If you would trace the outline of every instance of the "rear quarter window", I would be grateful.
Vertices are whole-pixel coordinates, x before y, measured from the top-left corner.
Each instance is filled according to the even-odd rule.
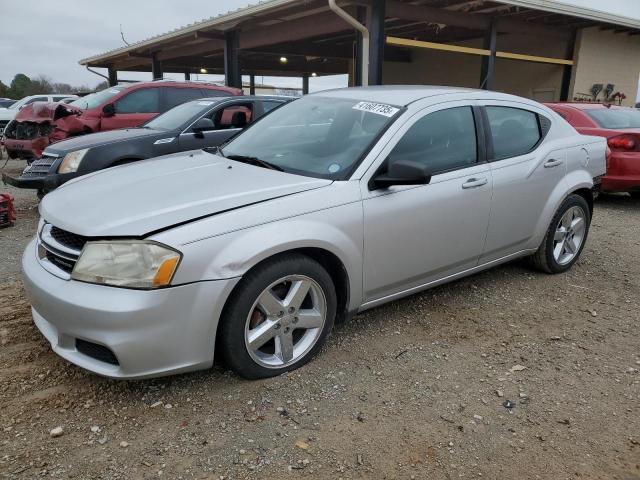
[[[486,106],[485,110],[490,128],[493,147],[493,160],[497,160],[524,155],[534,150],[543,137],[538,114],[527,110],[511,107]]]
[[[164,89],[165,93],[165,111],[175,107],[176,106],[191,100],[202,98],[202,91],[198,88],[188,88],[168,87]]]

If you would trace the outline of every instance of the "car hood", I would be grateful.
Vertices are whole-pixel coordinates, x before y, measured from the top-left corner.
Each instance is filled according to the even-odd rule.
[[[72,115],[78,115],[82,114],[82,110],[67,104],[60,102],[36,102],[27,105],[20,110],[15,117],[16,121],[26,121],[39,123],[46,122],[51,122]]]
[[[40,213],[45,220],[61,229],[77,234],[90,237],[143,237],[150,233],[219,213],[297,193],[330,185],[331,181],[290,174],[244,164],[202,151],[193,151],[138,162],[134,164],[113,168],[78,178],[45,196],[40,205]]]
[[[56,143],[45,149],[49,153],[61,156],[73,151],[97,147],[128,140],[150,137],[167,138],[175,137],[176,133],[142,128],[130,128],[132,129],[114,130],[73,137]]]

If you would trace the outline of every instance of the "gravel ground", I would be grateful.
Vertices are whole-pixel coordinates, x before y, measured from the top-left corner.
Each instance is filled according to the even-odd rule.
[[[337,327],[323,352],[314,362],[288,375],[264,381],[245,381],[218,367],[208,371],[148,381],[118,382],[100,378],[58,359],[33,325],[19,278],[19,257],[37,222],[36,195],[17,193],[18,225],[0,233],[0,478],[169,479],[269,478],[392,479],[512,478],[517,479],[640,479],[640,312],[640,203],[625,195],[600,198],[590,238],[580,262],[567,275],[551,276],[534,272],[521,263],[506,265],[361,314],[348,324]],[[7,168],[18,173],[22,165],[10,161]]]

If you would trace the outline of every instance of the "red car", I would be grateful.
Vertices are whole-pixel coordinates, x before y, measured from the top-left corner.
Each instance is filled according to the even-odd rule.
[[[615,106],[609,106],[597,103],[551,103],[546,105],[564,118],[581,134],[600,136],[607,138],[611,153],[608,159],[607,172],[602,181],[601,190],[605,192],[629,192],[633,197],[640,198],[640,109]]]
[[[10,157],[30,159],[40,158],[44,149],[50,144],[74,136],[103,131],[139,126],[156,116],[184,102],[205,97],[243,95],[242,90],[198,82],[154,81],[114,86],[78,99],[68,104],[37,102],[26,106],[18,113],[14,121],[10,122],[5,129],[3,143]]]

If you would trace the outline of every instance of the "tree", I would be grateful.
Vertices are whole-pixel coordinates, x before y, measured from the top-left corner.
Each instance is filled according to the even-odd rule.
[[[32,95],[53,93],[53,83],[50,77],[41,74],[30,82],[29,86],[25,89],[25,95]]]
[[[0,98],[6,98],[10,96],[10,87],[5,84],[1,81],[0,82]]]
[[[18,99],[22,98],[27,95],[26,92],[29,87],[31,83],[31,79],[27,76],[21,73],[17,73],[14,77],[10,85],[10,93],[9,95],[11,98]]]

